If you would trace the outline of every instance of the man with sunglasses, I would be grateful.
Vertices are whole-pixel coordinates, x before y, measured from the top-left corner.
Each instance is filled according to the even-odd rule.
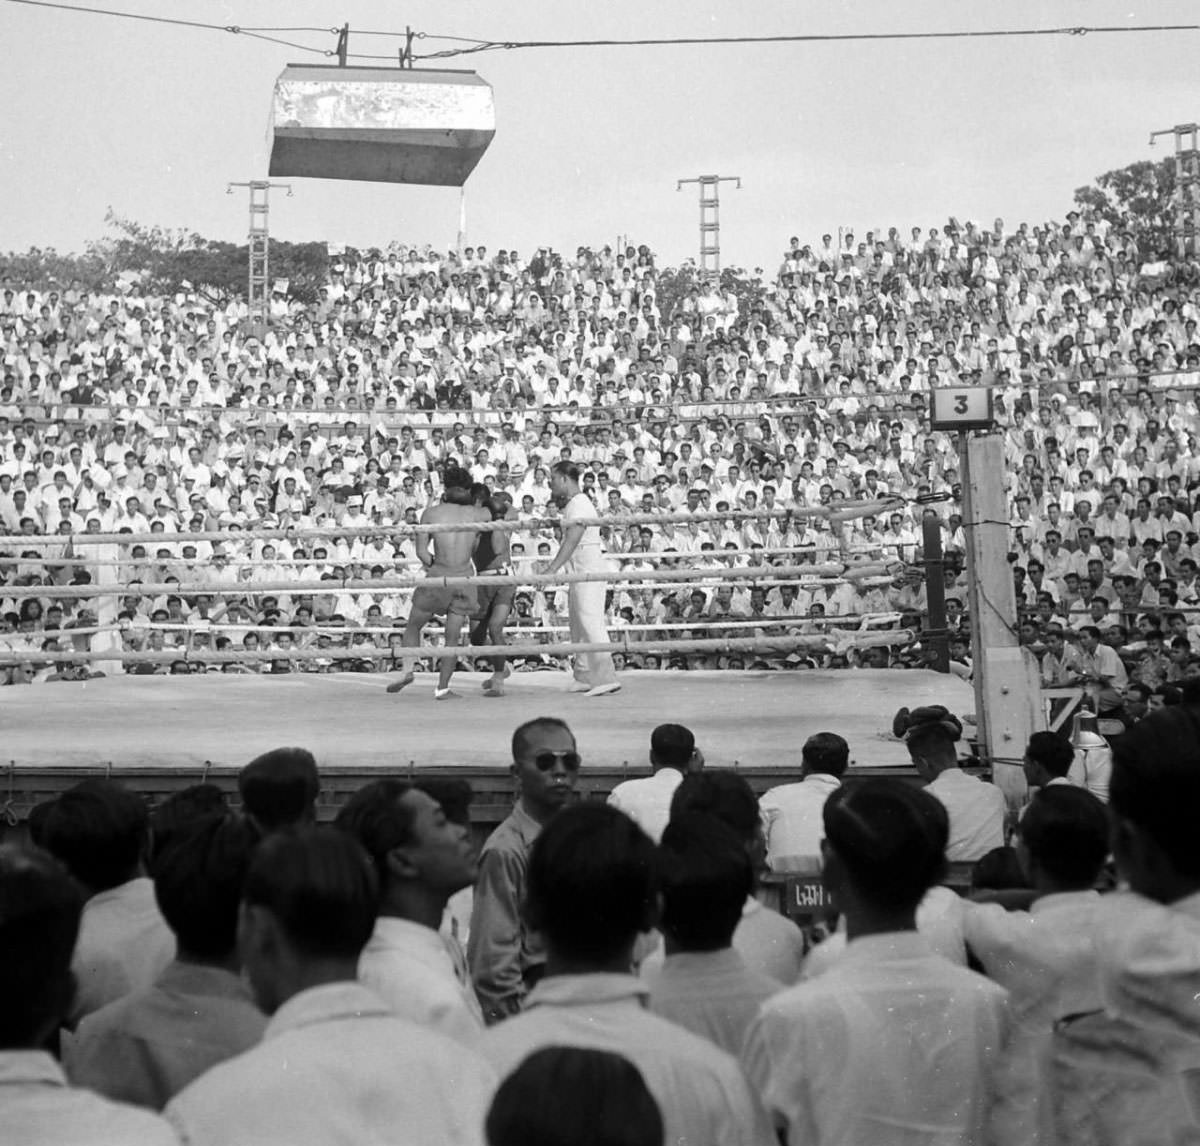
[[[523,916],[529,852],[542,827],[572,800],[581,762],[574,735],[563,720],[553,717],[540,717],[519,726],[513,734],[511,771],[517,782],[517,799],[512,812],[487,839],[480,854],[468,946],[468,962],[486,1022],[495,1023],[519,1011],[525,995],[543,975],[546,955],[539,936],[527,927]]]

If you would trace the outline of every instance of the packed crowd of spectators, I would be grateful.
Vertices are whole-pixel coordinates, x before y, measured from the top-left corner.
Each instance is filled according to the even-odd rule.
[[[960,722],[942,706],[903,710],[905,744],[924,786],[897,779],[847,778],[848,742],[827,731],[803,744],[798,779],[756,795],[744,773],[711,767],[690,728],[661,724],[649,736],[649,774],[624,780],[602,800],[580,797],[586,748],[560,718],[537,717],[512,733],[513,807],[481,844],[472,829],[470,784],[457,778],[377,778],[344,800],[331,823],[316,823],[322,776],[306,749],[276,748],[241,769],[236,803],[212,783],[181,789],[154,807],[113,779],[88,779],[31,810],[25,837],[0,843],[0,1053],[4,1138],[28,1146],[235,1146],[318,1146],[355,1142],[506,1146],[916,1146],[1072,1146],[1100,1142],[1185,1143],[1200,1133],[1193,1093],[1198,1032],[1200,851],[1193,813],[1200,796],[1200,689],[1179,706],[1145,717],[1117,742],[1102,783],[1055,732],[1034,733],[1023,760],[1030,791],[1016,803],[959,765]],[[766,904],[766,869],[786,875],[788,917]]]
[[[395,531],[439,496],[439,466],[456,458],[489,490],[508,490],[522,519],[512,541],[515,571],[534,571],[557,547],[547,468],[563,456],[581,462],[615,565],[630,571],[695,568],[692,583],[613,583],[608,620],[631,637],[828,633],[829,643],[785,657],[631,656],[626,667],[879,667],[927,663],[921,644],[846,651],[845,630],[920,628],[927,607],[919,552],[925,512],[940,514],[955,661],[970,671],[957,448],[953,435],[929,431],[928,391],[953,383],[991,384],[1009,468],[1010,540],[1022,638],[1043,659],[1048,683],[1089,680],[1115,708],[1128,678],[1157,690],[1197,671],[1198,451],[1199,291],[1192,261],[1141,249],[1135,220],[1118,227],[1074,211],[1061,223],[1019,227],[960,225],[791,241],[776,275],[679,290],[645,246],[574,253],[404,248],[337,255],[315,305],[274,294],[265,336],[253,337],[244,300],[218,305],[195,292],[155,297],[130,284],[109,292],[0,283],[0,530],[7,534],[0,571],[0,642],[31,657],[9,679],[58,679],[85,672],[44,655],[93,641],[47,631],[119,624],[124,649],[279,650],[229,671],[386,669],[411,593],[370,587],[369,581],[415,570],[411,538]],[[565,591],[534,587],[517,594],[511,625],[545,642],[564,631]],[[833,529],[822,512],[839,502],[905,499]],[[113,579],[185,587],[113,601],[87,587]],[[68,535],[127,531],[151,539],[105,550],[69,542]],[[79,585],[77,597],[4,597],[4,586]],[[323,526],[346,530],[323,537],[247,538],[247,530]],[[362,649],[361,659],[288,658],[295,648]],[[705,571],[742,567],[746,579],[724,587]],[[876,577],[838,579],[851,562],[875,563]],[[64,537],[48,549],[20,543],[35,533]],[[204,585],[245,585],[246,595],[204,593]],[[297,580],[329,581],[328,591],[287,590]],[[184,671],[182,663],[136,665],[138,671]],[[811,563],[811,578],[771,571]],[[684,519],[628,523],[631,513]]]

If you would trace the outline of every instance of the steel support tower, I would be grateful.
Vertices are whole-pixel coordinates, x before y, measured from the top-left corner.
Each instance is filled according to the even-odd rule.
[[[724,177],[717,175],[703,175],[698,177],[677,180],[677,192],[686,184],[695,183],[699,185],[700,229],[700,251],[699,268],[702,277],[708,279],[720,279],[720,256],[719,185],[723,182],[736,182],[737,189],[741,189],[741,177]]]
[[[261,340],[265,336],[269,320],[269,195],[272,188],[284,188],[290,197],[292,193],[291,185],[260,180],[245,182],[230,182],[226,192],[232,194],[234,187],[246,187],[249,192],[248,269],[247,302],[250,333]]]
[[[1174,229],[1179,256],[1197,254],[1197,236],[1200,231],[1200,155],[1198,151],[1199,124],[1189,123],[1153,132],[1150,136],[1151,146],[1158,135],[1173,135],[1175,140],[1175,169],[1176,183],[1174,199],[1175,210]]]

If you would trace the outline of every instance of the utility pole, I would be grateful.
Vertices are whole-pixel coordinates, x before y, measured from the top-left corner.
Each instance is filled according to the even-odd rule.
[[[1200,231],[1200,156],[1197,144],[1200,125],[1189,123],[1151,132],[1149,143],[1154,147],[1156,136],[1173,135],[1175,139],[1175,216],[1174,231],[1180,256],[1197,253],[1197,235]]]
[[[703,278],[719,280],[720,273],[719,210],[719,185],[723,182],[736,182],[737,189],[741,189],[741,177],[724,177],[717,175],[703,175],[698,177],[677,180],[677,191],[681,190],[684,184],[695,183],[699,185],[700,227],[700,273]]]
[[[226,194],[232,194],[235,187],[246,187],[249,192],[248,275],[247,301],[250,332],[260,340],[265,337],[269,316],[269,193],[272,188],[286,189],[288,197],[293,196],[291,185],[260,180],[245,182],[229,182]]]

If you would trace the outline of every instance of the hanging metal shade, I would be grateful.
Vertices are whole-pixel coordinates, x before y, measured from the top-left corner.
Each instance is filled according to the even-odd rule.
[[[462,187],[495,135],[495,111],[492,87],[475,73],[466,71],[295,65],[287,67],[276,82],[273,100],[270,175]]]

